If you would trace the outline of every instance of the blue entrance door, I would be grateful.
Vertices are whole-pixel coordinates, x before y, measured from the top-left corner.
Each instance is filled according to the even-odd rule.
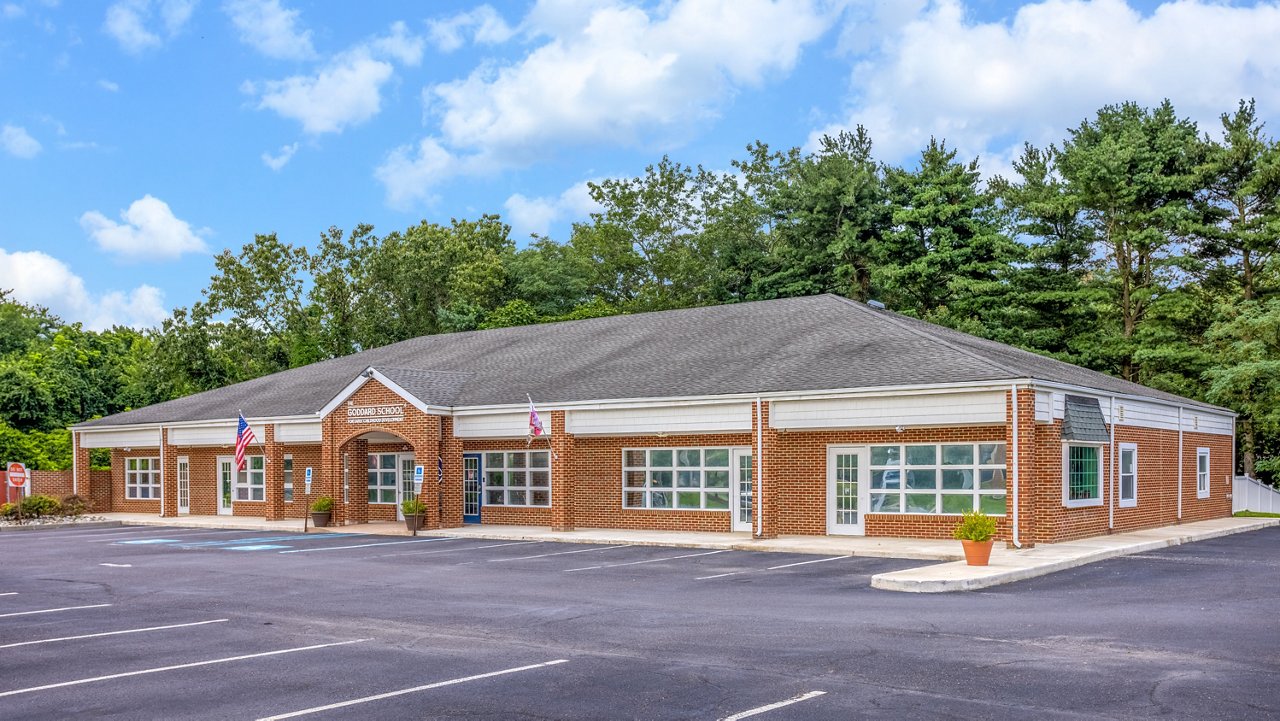
[[[463,519],[465,523],[480,523],[481,519],[482,490],[481,485],[481,454],[463,454]]]

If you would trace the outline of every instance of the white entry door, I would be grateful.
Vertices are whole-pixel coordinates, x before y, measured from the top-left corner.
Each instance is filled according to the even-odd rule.
[[[868,481],[869,477],[866,447],[829,446],[827,456],[827,533],[831,535],[864,535],[864,515],[868,500]]]
[[[232,515],[232,504],[233,488],[235,477],[235,467],[234,458],[229,456],[219,456],[217,460],[218,471],[217,506],[217,514],[222,515]]]
[[[179,514],[190,514],[190,468],[189,457],[185,456],[180,456],[177,460],[177,501]]]
[[[731,485],[731,504],[733,516],[731,530],[735,532],[753,532],[753,504],[754,500],[752,455],[750,449],[735,449],[732,453],[733,478]]]

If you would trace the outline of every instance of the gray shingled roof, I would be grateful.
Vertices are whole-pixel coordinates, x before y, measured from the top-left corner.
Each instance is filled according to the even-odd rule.
[[[527,393],[541,404],[596,400],[698,396],[1007,380],[1030,378],[1207,407],[1203,404],[832,295],[823,295],[421,337],[80,424],[89,427],[234,418],[239,408],[251,417],[310,415],[320,410],[364,369],[373,366],[429,403],[458,407],[523,403]]]
[[[1065,441],[1098,442],[1107,442],[1111,439],[1097,398],[1065,395],[1064,418],[1061,437]]]

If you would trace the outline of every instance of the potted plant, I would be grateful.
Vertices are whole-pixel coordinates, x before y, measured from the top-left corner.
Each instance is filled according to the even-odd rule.
[[[310,506],[311,517],[313,525],[317,527],[326,527],[329,523],[334,503],[332,498],[326,495],[321,495],[314,500]]]
[[[968,565],[977,566],[984,566],[988,564],[997,528],[995,519],[979,511],[969,511],[964,513],[961,520],[954,529],[953,534],[955,538],[961,540]]]
[[[407,531],[414,532],[423,528],[423,523],[427,510],[427,505],[417,498],[410,498],[401,502],[401,509],[405,520]]]

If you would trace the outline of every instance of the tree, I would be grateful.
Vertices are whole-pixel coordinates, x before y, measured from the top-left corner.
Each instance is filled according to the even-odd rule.
[[[361,223],[349,235],[333,225],[321,235],[318,249],[308,257],[308,269],[312,282],[308,296],[314,307],[311,314],[316,329],[319,355],[324,358],[340,357],[361,350],[357,326],[357,315],[367,278],[367,265],[378,250],[379,240],[373,233],[373,226]]]
[[[1244,300],[1222,306],[1220,319],[1207,334],[1216,364],[1204,373],[1209,385],[1204,395],[1209,401],[1232,408],[1241,413],[1240,428],[1241,463],[1245,474],[1255,474],[1257,453],[1262,437],[1274,438],[1280,434],[1280,405],[1275,400],[1280,397],[1280,297],[1263,300]],[[1271,471],[1280,471],[1280,467],[1271,467]]]

